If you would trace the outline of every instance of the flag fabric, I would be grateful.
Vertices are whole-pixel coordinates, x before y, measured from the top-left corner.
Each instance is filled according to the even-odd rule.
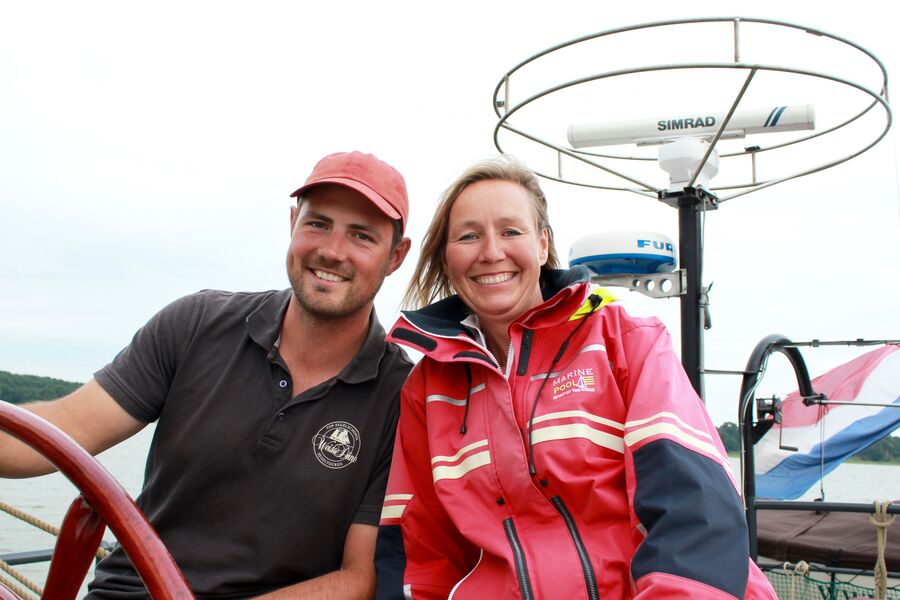
[[[885,346],[860,356],[812,380],[814,392],[826,394],[828,400],[853,403],[858,405],[804,405],[797,390],[782,401],[782,423],[774,425],[756,445],[754,457],[756,476],[756,495],[761,498],[782,499],[798,499],[824,475],[830,472],[849,457],[885,437],[900,426],[900,346]],[[779,433],[782,445],[796,447],[797,451],[779,449]],[[869,406],[864,404],[898,405],[897,407]]]

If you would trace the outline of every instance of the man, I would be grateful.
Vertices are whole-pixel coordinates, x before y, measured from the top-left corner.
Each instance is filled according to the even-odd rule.
[[[211,598],[242,598],[271,593],[271,598],[362,598],[374,595],[374,547],[398,413],[398,394],[412,364],[399,348],[384,341],[384,332],[373,310],[373,300],[385,277],[399,268],[411,245],[403,234],[408,216],[408,198],[402,175],[372,155],[354,152],[329,155],[318,163],[304,185],[291,195],[299,200],[291,211],[291,241],[286,261],[290,290],[258,293],[230,293],[208,290],[177,300],[153,317],[135,336],[131,344],[78,391],[58,400],[28,405],[29,409],[57,425],[94,455],[132,435],[154,420],[157,424],[148,458],[144,487],[137,501],[175,558],[195,594]],[[122,548],[118,548],[97,567],[89,599],[145,598],[147,594]],[[12,438],[0,435],[0,475],[20,477],[46,473],[53,467]]]

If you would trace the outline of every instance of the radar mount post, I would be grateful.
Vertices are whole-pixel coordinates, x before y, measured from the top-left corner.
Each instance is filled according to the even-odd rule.
[[[686,274],[686,290],[680,298],[680,323],[682,364],[692,385],[701,399],[705,399],[703,380],[704,358],[704,338],[706,302],[702,285],[702,214],[705,209],[717,208],[717,200],[714,195],[698,187],[686,187],[678,192],[660,191],[658,199],[678,209],[679,241],[679,261]]]

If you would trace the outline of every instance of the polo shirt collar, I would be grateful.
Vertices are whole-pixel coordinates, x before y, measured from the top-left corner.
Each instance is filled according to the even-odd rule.
[[[362,346],[357,354],[345,368],[338,374],[337,378],[347,383],[354,384],[374,379],[378,374],[380,361],[386,350],[385,339],[385,332],[379,320],[373,307],[369,317],[368,331]]]
[[[274,293],[264,300],[246,319],[248,335],[256,343],[264,348],[271,355],[275,350],[281,327],[293,291],[289,288]],[[367,335],[358,353],[342,371],[337,375],[336,379],[352,384],[360,383],[377,377],[380,361],[385,351],[385,332],[373,308],[370,314]]]
[[[246,318],[247,329],[249,337],[256,343],[264,348],[269,353],[275,348],[280,332],[282,322],[288,306],[292,291],[289,287],[289,289],[273,292],[254,310]]]

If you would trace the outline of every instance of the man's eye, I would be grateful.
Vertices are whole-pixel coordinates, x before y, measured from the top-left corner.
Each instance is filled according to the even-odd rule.
[[[355,235],[356,238],[362,241],[367,241],[365,242],[373,241],[373,239],[369,234],[360,232],[357,232]]]

